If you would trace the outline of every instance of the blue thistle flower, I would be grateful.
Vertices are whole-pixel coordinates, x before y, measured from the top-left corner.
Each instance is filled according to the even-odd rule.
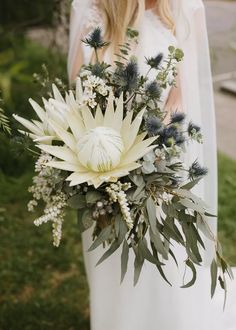
[[[204,176],[208,173],[208,169],[206,167],[202,167],[196,159],[191,166],[190,166],[188,171],[189,173],[189,179],[193,180]]]
[[[159,133],[162,129],[162,124],[160,120],[155,116],[150,116],[152,117],[148,117],[146,121],[146,128],[148,132],[149,136],[155,136],[159,134]]]
[[[185,113],[181,112],[175,112],[171,114],[171,118],[170,123],[181,123],[179,124],[183,123],[183,120],[184,122],[186,116]]]
[[[81,41],[83,42],[87,45],[95,49],[96,50],[100,48],[102,48],[108,45],[109,43],[104,41],[102,36],[102,32],[100,27],[96,27],[88,36],[88,37]]]
[[[157,56],[153,57],[146,58],[146,62],[148,66],[149,65],[151,68],[158,69],[160,64],[161,64],[163,58],[163,54],[161,53],[160,52]]]
[[[129,92],[133,90],[137,87],[139,74],[138,70],[138,66],[136,61],[132,59],[132,60],[128,62],[125,66],[119,67],[117,69],[114,76],[116,83],[121,86],[123,90],[129,91]]]
[[[145,92],[148,97],[152,99],[159,99],[161,95],[161,91],[162,92],[160,87],[156,81],[153,81],[151,82],[146,85]]]
[[[195,133],[199,133],[201,130],[201,128],[200,127],[196,125],[191,122],[189,122],[188,127],[188,132],[189,136],[192,136],[193,132]]]
[[[176,126],[172,125],[168,127],[165,127],[159,134],[160,136],[159,141],[161,145],[163,144],[167,146],[168,147],[173,146],[171,145],[175,144],[179,145],[185,142],[185,138],[182,132],[180,132]]]

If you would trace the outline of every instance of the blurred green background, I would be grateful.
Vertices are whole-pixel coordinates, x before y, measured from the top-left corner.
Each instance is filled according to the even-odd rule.
[[[88,290],[82,256],[81,245],[81,239],[74,215],[70,214],[65,222],[63,240],[60,248],[54,248],[51,243],[50,224],[35,228],[33,224],[34,215],[29,214],[26,207],[30,196],[27,190],[33,174],[33,159],[25,153],[15,149],[15,142],[4,134],[0,132],[0,284],[0,330],[26,330],[41,329],[74,330],[72,329],[89,330],[89,311]],[[8,116],[15,112],[29,118],[32,113],[28,100],[29,96],[39,101],[43,92],[33,78],[33,74],[43,72],[41,67],[44,62],[49,70],[52,79],[59,77],[66,81],[66,57],[55,42],[54,33],[62,22],[68,22],[68,2],[64,1],[43,0],[39,1],[18,0],[12,1],[0,0],[0,83],[1,97],[4,102],[2,106]],[[234,265],[236,264],[236,252],[234,248],[236,239],[235,203],[236,199],[236,162],[220,153],[219,158],[219,236],[222,241],[227,259]],[[40,35],[44,35],[44,31],[49,34],[46,43],[40,42]],[[58,32],[67,34],[68,25]],[[16,132],[15,123],[11,120],[14,136]]]

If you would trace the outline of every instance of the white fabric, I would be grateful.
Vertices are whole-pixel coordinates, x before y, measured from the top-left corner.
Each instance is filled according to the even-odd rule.
[[[91,236],[92,228],[82,234],[84,257],[90,292],[91,330],[211,330],[232,330],[236,328],[235,298],[232,294],[229,298],[230,308],[223,314],[222,310],[223,298],[222,290],[218,290],[216,298],[212,302],[210,298],[210,285],[209,262],[212,256],[212,243],[208,243],[205,258],[205,267],[199,268],[197,284],[189,289],[180,289],[184,270],[182,265],[178,270],[171,259],[165,267],[168,279],[173,283],[173,288],[169,287],[162,279],[153,265],[145,263],[138,284],[133,289],[133,265],[134,257],[131,250],[128,273],[120,286],[120,259],[121,249],[117,250],[113,255],[99,266],[95,267],[97,261],[104,251],[101,247],[92,252],[87,252],[92,242]],[[202,163],[210,169],[210,173],[203,183],[196,188],[196,193],[204,198],[210,207],[212,213],[216,213],[217,197],[215,122],[207,38],[203,2],[196,0],[172,0],[173,10],[177,27],[177,39],[166,29],[158,18],[150,10],[146,11],[140,25],[140,32],[139,45],[136,51],[141,71],[146,71],[144,56],[154,56],[160,52],[167,54],[167,49],[170,44],[177,44],[185,51],[185,59],[180,68],[180,74],[184,108],[190,118],[203,129],[204,137],[204,145],[191,145],[185,159],[189,163],[197,158]],[[79,40],[83,33],[83,26],[91,17],[92,2],[88,0],[73,1],[72,8],[71,33],[68,66],[69,75],[71,74]],[[176,244],[175,250],[180,260],[186,257],[182,248]],[[90,55],[88,48],[82,45],[85,64],[89,61]],[[213,232],[216,232],[216,220],[211,220]],[[163,104],[168,96],[168,90],[163,98]],[[231,291],[236,288],[235,282],[231,286]]]

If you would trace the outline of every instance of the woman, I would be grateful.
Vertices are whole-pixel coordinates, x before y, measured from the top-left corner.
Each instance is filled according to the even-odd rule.
[[[102,27],[106,39],[112,41],[110,48],[103,54],[105,61],[113,63],[111,53],[124,39],[126,28],[132,26],[139,30],[139,44],[133,51],[137,58],[141,72],[146,72],[145,57],[155,56],[160,52],[167,56],[169,44],[182,48],[185,54],[185,58],[179,69],[179,79],[177,88],[168,89],[162,99],[162,107],[169,112],[178,109],[186,112],[189,118],[202,127],[204,138],[204,145],[194,144],[187,149],[186,160],[187,164],[197,159],[210,169],[210,173],[201,185],[197,186],[196,191],[208,204],[212,212],[216,214],[216,201],[217,197],[215,123],[208,48],[203,3],[199,0],[100,0],[96,1],[80,0],[74,0],[72,6],[70,45],[68,64],[68,69],[70,80],[74,80],[82,64],[90,61],[92,55],[90,50],[80,40],[94,27],[98,25]],[[166,274],[173,286],[166,284],[152,265],[145,265],[137,285],[133,288],[133,277],[132,260],[130,260],[129,270],[124,281],[120,286],[120,250],[99,266],[95,268],[95,264],[102,253],[102,248],[92,252],[87,252],[91,242],[91,228],[83,233],[83,241],[84,255],[90,291],[91,325],[91,330],[158,330],[207,330],[212,329],[213,324],[209,294],[210,278],[208,271],[209,261],[212,257],[212,247],[210,242],[206,242],[206,251],[204,261],[205,266],[200,269],[196,285],[189,289],[180,289],[184,271],[181,267],[177,268],[171,260],[166,264]],[[175,250],[180,260],[186,258],[180,247],[176,245]],[[210,227],[216,234],[216,220],[211,220]]]

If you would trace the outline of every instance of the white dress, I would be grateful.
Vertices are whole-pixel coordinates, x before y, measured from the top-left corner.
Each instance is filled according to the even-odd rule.
[[[128,271],[122,284],[120,284],[120,262],[121,248],[99,266],[95,267],[96,262],[105,251],[102,246],[91,252],[87,252],[92,243],[92,227],[82,234],[83,250],[87,276],[90,290],[90,302],[91,330],[209,330],[213,329],[222,330],[232,330],[236,328],[226,325],[227,321],[222,319],[222,295],[217,292],[218,296],[213,304],[210,298],[210,280],[209,267],[198,269],[198,277],[195,286],[188,289],[181,289],[184,268],[180,265],[178,269],[173,261],[169,260],[165,267],[165,273],[172,284],[171,288],[162,278],[153,264],[145,263],[142,270],[138,284],[133,288],[133,264],[134,260],[133,251],[130,251],[130,257]],[[139,44],[136,53],[141,73],[146,73],[147,67],[143,58],[157,55],[160,51],[167,57],[169,45],[178,45],[177,41],[173,34],[167,29],[156,15],[151,10],[147,10],[140,24]],[[198,158],[204,161],[204,154],[200,147],[193,146],[190,153],[186,157],[188,161]],[[184,260],[186,256],[182,248],[176,244],[175,251],[179,260]],[[88,63],[91,54],[88,47],[82,45],[85,64]],[[204,184],[198,186],[196,193],[204,198]],[[170,90],[166,90],[161,99],[164,105]],[[185,278],[185,284],[188,279],[188,273]],[[155,78],[151,72],[150,79]],[[91,15],[94,8],[91,8]]]

